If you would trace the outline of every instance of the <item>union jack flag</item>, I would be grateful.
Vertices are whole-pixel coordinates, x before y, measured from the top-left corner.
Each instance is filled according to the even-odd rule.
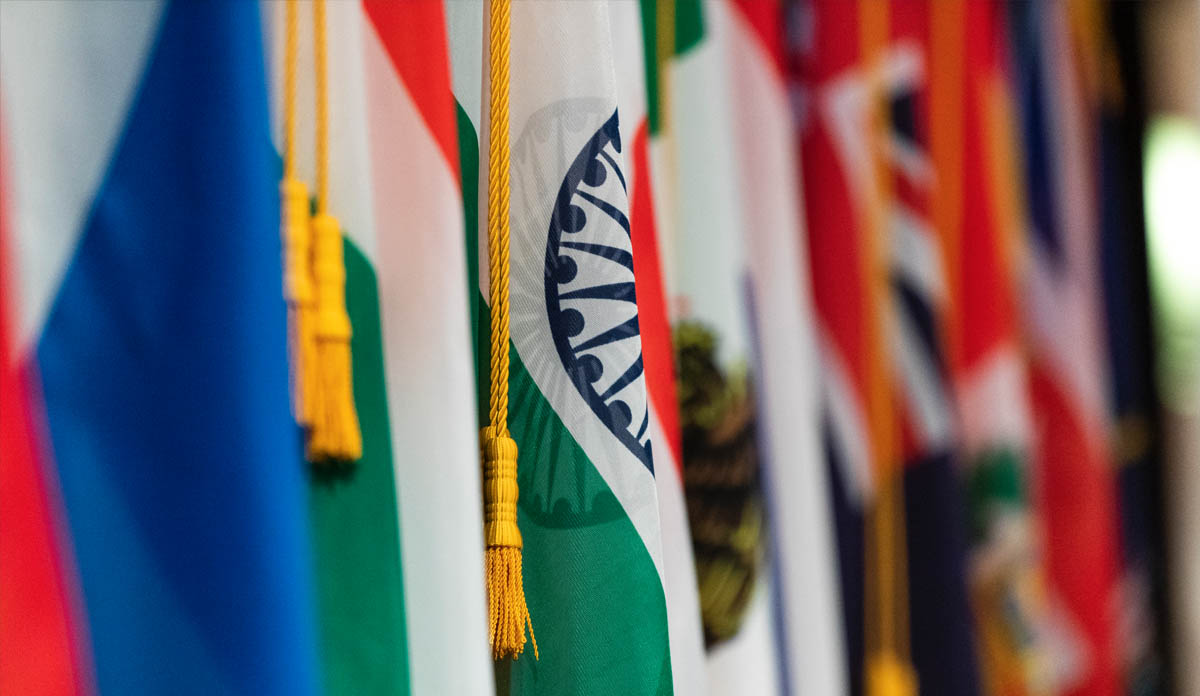
[[[1029,202],[1028,267],[1025,277],[1025,313],[1034,417],[1035,474],[1047,536],[1047,568],[1061,652],[1055,661],[1068,667],[1059,677],[1067,695],[1116,695],[1121,689],[1115,646],[1118,604],[1116,593],[1118,528],[1115,483],[1108,452],[1108,404],[1101,283],[1097,162],[1098,131],[1094,112],[1089,114],[1082,89],[1080,55],[1065,3],[1012,3],[1016,70],[1027,159],[1026,196]]]

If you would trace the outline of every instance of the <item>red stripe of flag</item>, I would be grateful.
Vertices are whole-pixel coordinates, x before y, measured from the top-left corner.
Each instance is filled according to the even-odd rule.
[[[648,394],[669,442],[677,469],[681,466],[682,452],[671,338],[655,227],[648,153],[648,123],[644,119],[636,131],[633,146],[634,186],[631,199],[631,232],[635,269],[635,290],[638,302],[638,317]]]
[[[43,471],[36,442],[39,431],[34,420],[36,384],[32,371],[23,369],[17,360],[11,321],[15,281],[7,257],[7,204],[5,191],[3,130],[0,126],[0,454],[0,608],[0,694],[61,695],[91,693],[79,646],[83,643],[72,614],[77,587],[67,580],[74,577],[67,545],[61,535],[66,525],[49,471]]]
[[[459,169],[455,108],[452,95],[448,57],[448,49],[442,3],[438,0],[406,0],[402,2],[375,0],[365,0],[363,4],[366,14],[397,73],[431,132],[456,179]]]

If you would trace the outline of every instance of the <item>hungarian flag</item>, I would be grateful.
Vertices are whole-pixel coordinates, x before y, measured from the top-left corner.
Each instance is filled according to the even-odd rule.
[[[765,381],[756,363],[748,258],[732,116],[724,91],[731,77],[724,47],[713,30],[712,7],[698,3],[682,2],[659,4],[656,35],[662,44],[657,89],[656,201],[661,202],[664,246],[678,372],[684,482],[693,541],[706,646],[709,694],[782,694],[783,685],[775,619],[779,605],[774,583],[763,472],[765,456],[760,404]]]
[[[1117,613],[1118,523],[1114,474],[1110,467],[1108,383],[1100,260],[1100,230],[1094,138],[1097,123],[1085,106],[1079,55],[1065,7],[1058,4],[1010,5],[1025,157],[1025,193],[1030,209],[1024,319],[1031,360],[1030,375],[1034,422],[1035,487],[1046,533],[1046,561],[1054,631],[1061,637],[1055,661],[1065,695],[1107,696],[1122,691],[1118,672]]]
[[[363,457],[349,464],[312,466],[308,500],[313,532],[324,687],[328,693],[476,692],[491,687],[483,593],[482,522],[474,396],[457,139],[442,4],[435,1],[394,3],[328,2],[325,46],[329,83],[329,209],[342,223],[355,402],[363,439]],[[298,176],[311,183],[316,175],[314,25],[311,3],[299,3],[296,118]],[[286,24],[284,2],[269,4],[277,142],[282,153]]]
[[[945,264],[931,215],[931,197],[940,178],[930,157],[931,133],[942,126],[931,122],[929,98],[931,23],[929,3],[817,1],[801,5],[795,40],[805,198],[821,204],[808,206],[809,239],[820,339],[829,454],[833,465],[851,689],[860,694],[864,673],[900,675],[886,664],[913,660],[916,681],[921,693],[967,695],[978,691],[975,649],[966,584],[964,515],[954,458],[957,436],[944,347],[944,317],[948,301]]]
[[[611,9],[606,3],[513,3],[511,19],[510,117],[511,151],[511,336],[508,426],[518,446],[518,524],[523,540],[524,590],[540,657],[527,653],[497,664],[497,691],[506,694],[671,694],[672,682],[650,407],[642,352],[630,212],[631,146],[624,137],[615,78]],[[488,108],[479,96],[488,94],[486,5],[448,3],[455,95],[459,105],[470,263],[478,281],[473,286],[481,423],[485,422],[489,391],[489,318],[486,234],[487,194]],[[468,150],[482,154],[469,163]]]
[[[970,584],[982,678],[987,693],[1002,696],[1053,693],[1038,527],[1032,504],[1030,459],[1032,439],[1027,366],[1020,330],[1017,264],[1025,220],[1017,170],[1015,107],[1008,72],[1007,19],[999,2],[982,2],[959,5],[934,3],[930,95],[932,120],[939,124],[932,136],[931,156],[941,179],[931,205],[947,267],[948,307],[945,334],[961,436],[971,549]]]
[[[47,560],[55,533],[43,527],[41,555],[43,582],[46,627],[4,620],[4,691],[26,694],[61,686],[62,693],[197,693],[314,694],[319,680],[304,483],[289,400],[276,167],[272,160],[260,12],[255,4],[125,3],[0,4],[0,48],[6,161],[4,226],[20,303],[14,320],[15,356],[24,380],[33,423],[25,433],[45,436],[24,449],[47,470],[40,494],[25,460],[26,505],[42,505],[42,523],[53,523],[55,492],[46,487],[57,479],[66,514],[59,532],[76,559]],[[61,635],[63,620],[95,670],[47,652],[42,683],[9,683],[10,636]],[[72,613],[70,567],[78,568],[80,613]],[[4,572],[11,567],[6,529]]]

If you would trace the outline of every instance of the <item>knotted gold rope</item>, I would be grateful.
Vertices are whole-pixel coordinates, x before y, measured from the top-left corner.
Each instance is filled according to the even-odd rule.
[[[518,449],[507,428],[509,360],[510,192],[509,110],[510,0],[491,0],[489,36],[490,71],[488,241],[490,292],[490,424],[481,431],[485,509],[485,565],[489,619],[489,637],[494,659],[519,656],[524,650],[527,626],[536,658],[539,654],[523,589],[522,572],[522,539],[517,522],[518,483],[517,478]]]

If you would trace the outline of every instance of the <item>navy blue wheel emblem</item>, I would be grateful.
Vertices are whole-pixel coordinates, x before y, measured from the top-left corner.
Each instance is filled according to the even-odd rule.
[[[628,450],[653,472],[649,425],[635,291],[630,222],[620,203],[627,195],[626,181],[619,163],[622,145],[615,111],[576,155],[557,193],[549,225],[545,263],[544,288],[550,328],[559,358],[571,381],[597,417]]]

